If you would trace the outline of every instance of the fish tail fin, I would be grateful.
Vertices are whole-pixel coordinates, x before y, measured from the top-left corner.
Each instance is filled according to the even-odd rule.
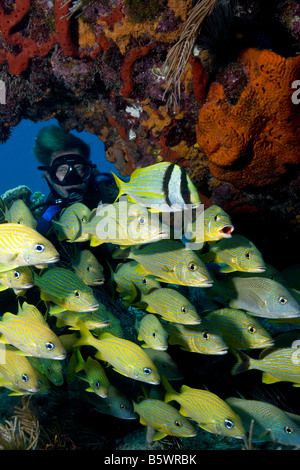
[[[165,376],[161,375],[161,382],[166,391],[166,393],[164,399],[165,403],[167,403],[175,399],[177,395],[179,395],[173,388],[168,381]]]
[[[237,358],[238,362],[232,367],[231,374],[234,375],[241,373],[250,369],[250,358],[243,352],[239,350],[235,350],[234,354]]]
[[[82,320],[79,319],[77,323],[80,334],[80,338],[77,340],[73,346],[73,347],[77,347],[85,345],[89,345],[93,336],[88,329]]]
[[[79,349],[80,348],[76,348],[75,352],[77,363],[75,367],[75,371],[76,373],[83,369],[84,367],[84,360],[82,355]]]
[[[114,178],[114,179],[119,191],[119,193],[115,201],[116,202],[119,198],[122,193],[122,187],[123,181],[116,175],[112,172],[111,172]]]

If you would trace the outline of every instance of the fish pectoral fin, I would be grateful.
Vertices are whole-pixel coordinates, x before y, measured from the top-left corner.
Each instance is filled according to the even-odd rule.
[[[84,390],[90,393],[92,393],[90,392],[94,393],[94,390],[90,387],[89,387]]]
[[[189,416],[186,411],[183,407],[182,405],[179,410],[179,411],[182,416],[189,417]]]
[[[159,431],[158,431],[154,434],[153,439],[153,441],[157,441],[162,439],[167,436],[167,434],[163,432]]]
[[[2,284],[0,284],[0,292],[8,289],[8,287]]]
[[[282,381],[278,378],[277,378],[266,372],[263,372],[262,377],[262,383],[269,384],[270,384]]]
[[[0,272],[3,272],[14,269],[18,267],[19,267],[19,263],[14,263],[10,261],[9,263],[0,263]],[[15,258],[17,256],[16,254]]]
[[[103,241],[98,238],[97,237],[93,235],[94,236],[91,236],[90,242],[90,246],[94,247],[96,246],[100,246],[98,245],[103,244]]]
[[[229,273],[237,271],[232,267],[228,266],[230,265],[226,265],[222,267],[218,270],[222,273]]]
[[[1,377],[0,380],[0,386],[10,385],[11,383],[11,381],[10,381],[6,378],[5,377]]]
[[[55,304],[56,305],[52,305],[49,310],[49,314],[54,315],[65,311],[66,309],[65,307]]]

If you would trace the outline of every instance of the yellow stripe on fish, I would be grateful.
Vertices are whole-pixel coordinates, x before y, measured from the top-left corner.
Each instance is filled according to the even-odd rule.
[[[183,384],[179,393],[175,391],[165,378],[162,375],[162,382],[166,390],[165,402],[175,401],[181,405],[180,413],[185,416],[197,422],[200,427],[208,432],[234,438],[241,439],[245,439],[245,430],[240,417],[232,410],[228,404],[215,394],[208,391],[189,387]]]
[[[59,254],[52,243],[32,228],[19,224],[5,223],[0,225],[0,272],[7,271],[20,266],[33,265],[43,265],[57,262],[59,259]]]
[[[12,223],[25,225],[32,228],[32,229],[36,229],[37,225],[37,222],[34,217],[32,213],[26,204],[22,199],[16,199],[11,205],[9,209],[6,209],[5,213],[6,219],[8,223]]]
[[[89,383],[90,387],[87,388],[86,391],[92,392],[101,397],[104,398],[108,396],[108,390],[110,383],[104,370],[100,363],[96,360],[89,356],[85,362],[78,348],[75,352],[77,359],[77,364],[75,368],[75,372],[77,373],[83,369],[86,375],[85,380]]]
[[[180,211],[188,205],[192,207],[197,207],[201,203],[197,190],[184,169],[178,165],[168,162],[163,162],[134,170],[130,178],[130,182],[123,182],[113,173],[116,183],[119,189],[118,199],[121,195],[126,194],[134,201],[151,209],[163,212],[170,212]]]
[[[147,294],[142,294],[141,301],[147,304],[146,310],[151,313],[155,313],[160,315],[165,320],[172,322],[192,325],[201,323],[201,319],[194,305],[183,295],[175,289],[167,288],[162,288],[151,291]]]
[[[89,345],[95,347],[98,351],[95,356],[95,357],[112,365],[115,370],[121,374],[136,380],[152,384],[156,384],[160,383],[160,377],[155,365],[141,347],[131,341],[122,338],[116,337],[108,333],[101,333],[98,340],[93,336],[82,322],[80,322],[80,328],[81,338],[75,343],[74,347],[85,345]]]
[[[250,272],[264,272],[266,268],[262,255],[255,245],[245,237],[241,235],[232,235],[232,238],[223,238],[210,244],[210,249],[207,255],[203,255],[203,259],[206,261],[212,261],[221,264],[225,264],[225,267],[220,268],[220,272],[227,273],[235,271]]]
[[[215,327],[219,330],[224,341],[230,347],[239,349],[258,348],[263,348],[268,346],[272,346],[274,342],[271,336],[253,317],[242,310],[227,308],[220,309],[210,312],[205,316],[205,320]]]
[[[159,320],[155,315],[151,314],[145,314],[141,319],[141,320],[136,322],[136,328],[138,332],[138,340],[144,342],[141,347],[150,347],[154,349],[161,350],[166,350],[168,347],[168,335]]]
[[[20,267],[7,271],[0,273],[0,291],[11,288],[19,290],[20,289],[27,289],[33,287],[33,272],[30,267],[24,266],[20,266]]]
[[[300,384],[300,354],[298,349],[292,348],[284,348],[265,350],[261,354],[259,359],[254,359],[250,357],[243,352],[238,350],[235,353],[237,357],[238,361],[232,368],[232,374],[235,375],[248,370],[255,369],[263,372],[262,382],[267,384],[283,381],[292,382],[296,384]]]
[[[0,380],[0,385],[4,386],[7,384],[11,384],[15,387],[33,393],[37,392],[39,388],[37,373],[27,358],[19,355],[15,352],[8,350],[10,349],[3,350],[1,347],[3,353],[5,354],[4,359],[0,364],[0,374],[3,376]]]
[[[53,332],[36,307],[30,305],[30,308],[19,309],[19,311],[17,315],[7,312],[4,314],[0,323],[0,331],[2,334],[0,341],[8,343],[14,346],[27,355],[38,357],[49,358],[59,360],[65,359],[66,355],[65,350],[56,334]]]
[[[179,285],[187,285],[201,287],[211,287],[213,282],[209,273],[204,263],[195,252],[184,247],[181,242],[169,240],[163,240],[149,245],[132,247],[130,251],[129,258],[136,260],[140,265],[140,271],[152,276],[158,281],[171,283]]]
[[[228,347],[224,341],[219,331],[212,325],[202,320],[201,325],[187,325],[172,323],[162,323],[169,335],[168,341],[170,345],[179,345],[182,350],[203,354],[222,355],[228,353]]]
[[[190,421],[179,413],[177,409],[161,400],[153,399],[145,399],[138,403],[134,402],[134,410],[140,415],[140,423],[145,426],[149,426],[153,428],[157,431],[152,439],[155,441],[159,440],[169,435],[181,437],[193,437],[196,435],[196,431]]]
[[[36,286],[38,286],[41,292],[41,298],[42,300],[54,302],[56,305],[50,308],[50,313],[55,313],[67,310],[79,312],[95,311],[99,306],[98,302],[94,294],[92,288],[87,286],[73,271],[60,267],[43,270],[40,275],[34,274],[34,282]]]

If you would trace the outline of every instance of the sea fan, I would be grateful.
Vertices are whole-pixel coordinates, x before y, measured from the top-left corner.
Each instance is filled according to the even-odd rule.
[[[177,107],[180,100],[180,92],[181,78],[184,72],[196,39],[201,27],[203,21],[205,17],[211,14],[218,0],[201,0],[191,10],[183,27],[180,38],[174,46],[170,50],[167,55],[163,68],[166,72],[165,78],[167,85],[164,96],[171,86],[172,90],[167,102],[167,107],[169,108],[173,105],[175,111]]]

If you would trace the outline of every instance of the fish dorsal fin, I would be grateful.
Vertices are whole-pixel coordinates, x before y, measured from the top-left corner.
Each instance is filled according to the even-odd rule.
[[[100,341],[103,340],[107,339],[107,340],[111,339],[115,339],[116,337],[110,333],[108,332],[104,332],[99,335],[99,339]]]
[[[191,388],[190,387],[186,385],[182,385],[180,389],[180,393],[189,392],[191,391]]]
[[[7,312],[3,314],[2,318],[2,322],[10,321],[13,320],[14,320],[18,317],[14,314],[9,312]]]
[[[43,316],[41,312],[33,305],[29,304],[25,301],[19,309],[18,312],[18,316],[21,317],[30,318],[34,320],[40,321],[44,323],[45,321]]]
[[[259,359],[263,359],[267,357],[270,354],[277,350],[279,348],[273,347],[269,347],[271,348],[267,348],[262,351],[261,352],[259,355]]]
[[[97,213],[97,208],[94,208],[90,213],[88,218],[88,222],[92,221],[96,215]]]

